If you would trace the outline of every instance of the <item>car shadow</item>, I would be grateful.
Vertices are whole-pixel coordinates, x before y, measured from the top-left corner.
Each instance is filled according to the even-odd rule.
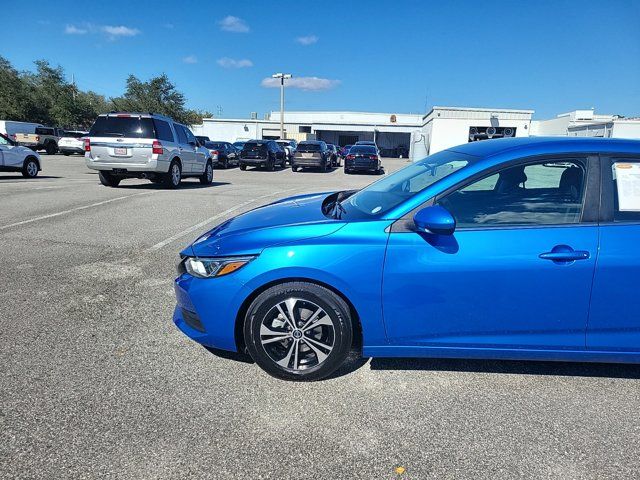
[[[613,378],[640,379],[640,365],[630,364],[571,362],[529,361],[500,360],[450,359],[417,358],[372,358],[370,364],[371,370],[415,370],[461,372],[511,374],[545,376],[603,377]]]
[[[3,180],[17,180],[15,179],[25,180],[36,181],[40,179],[56,179],[63,178],[58,176],[43,175],[39,175],[33,178],[27,178],[21,175],[21,174],[19,175],[0,175],[0,181]]]
[[[174,190],[197,189],[203,189],[220,186],[227,185],[231,182],[215,182],[215,181],[210,184],[202,184],[197,181],[194,182],[182,181],[179,187]],[[170,190],[161,184],[147,183],[140,183],[142,184],[124,185],[120,185],[116,188],[123,189],[135,189],[158,190]]]

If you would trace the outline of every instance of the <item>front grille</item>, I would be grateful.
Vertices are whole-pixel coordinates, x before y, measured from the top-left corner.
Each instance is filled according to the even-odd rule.
[[[202,332],[205,332],[204,326],[202,324],[197,314],[189,311],[183,308],[182,309],[182,315],[184,320],[186,324],[192,328]]]

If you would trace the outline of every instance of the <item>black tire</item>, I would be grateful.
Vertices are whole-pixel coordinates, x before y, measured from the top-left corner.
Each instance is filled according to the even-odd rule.
[[[182,179],[181,172],[181,166],[179,161],[173,160],[170,165],[168,173],[164,174],[164,186],[168,188],[173,189],[178,188],[180,184]],[[175,170],[177,166],[177,171]]]
[[[247,168],[248,167],[244,164],[239,164],[239,166],[240,170],[245,171]]]
[[[65,156],[69,156],[71,154],[68,152],[63,152],[61,153]]]
[[[227,159],[226,157],[222,163],[222,168],[224,169],[228,169],[229,167],[229,163],[228,158]]]
[[[376,171],[376,175],[382,175],[384,174],[384,170],[383,167],[379,167]]]
[[[349,307],[343,299],[327,288],[309,282],[290,282],[274,286],[261,293],[251,304],[245,317],[244,330],[245,342],[250,355],[259,366],[269,374],[279,379],[298,381],[314,381],[327,377],[342,365],[349,353],[352,345],[353,331]],[[284,303],[287,317],[290,311],[286,306],[286,301],[292,302],[296,329],[292,329],[286,319],[279,315],[277,306]],[[275,332],[275,328],[289,336],[281,341],[262,343],[262,337],[275,338],[273,334],[263,332],[263,322],[267,322],[269,330]],[[320,324],[303,332],[302,326],[312,317],[318,307],[326,314],[316,317],[321,320]],[[275,357],[279,357],[282,352],[283,358],[278,361]],[[302,314],[308,312],[305,318]]]
[[[56,153],[57,151],[57,145],[53,142],[49,142],[45,147],[46,153],[50,155],[52,155]]]
[[[344,169],[344,173],[346,174],[350,174],[352,173],[351,170],[350,170],[345,167]]]
[[[291,168],[293,172],[297,172],[298,171],[298,167],[296,166],[292,166]]]
[[[270,156],[271,157],[268,157],[266,165],[266,169],[269,171],[274,171],[275,169],[275,164],[276,160],[275,158]]]
[[[33,178],[37,177],[39,170],[39,165],[37,161],[34,157],[27,157],[24,162],[22,172],[23,177],[28,178]]]
[[[203,173],[199,178],[201,184],[206,185],[210,185],[213,181],[213,166],[211,160],[208,160],[205,167],[205,171]]]
[[[114,176],[110,173],[109,172],[99,171],[99,178],[102,185],[114,188],[118,186],[122,179]]]

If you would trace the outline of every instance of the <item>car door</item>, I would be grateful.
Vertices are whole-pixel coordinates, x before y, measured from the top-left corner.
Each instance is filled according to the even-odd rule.
[[[449,210],[457,222],[456,231],[450,236],[419,232],[410,227],[401,227],[412,223],[396,222],[390,233],[383,275],[383,310],[388,337],[391,343],[408,345],[455,348],[554,349],[584,350],[590,291],[598,245],[598,229],[594,212],[597,207],[597,182],[590,176],[592,159],[579,158],[547,158],[530,164],[524,159],[490,172],[482,178],[465,182],[431,200]]]
[[[619,351],[636,352],[640,351],[640,295],[638,295],[638,281],[640,277],[640,251],[638,247],[640,240],[640,155],[632,156],[611,156],[601,158],[602,166],[602,197],[600,235],[600,250],[594,278],[591,306],[587,335],[587,349],[597,351]]]
[[[199,144],[195,136],[188,127],[184,127],[186,132],[189,146],[191,146],[193,150],[193,155],[192,173],[203,173],[205,169],[206,163],[208,157],[202,149],[198,148]]]
[[[195,146],[189,144],[186,128],[183,125],[174,123],[174,127],[176,132],[179,147],[178,148],[182,164],[183,173],[190,173],[194,172],[195,152]]]
[[[24,155],[18,151],[17,145],[4,136],[0,134],[0,166],[7,167],[21,167],[24,161]]]

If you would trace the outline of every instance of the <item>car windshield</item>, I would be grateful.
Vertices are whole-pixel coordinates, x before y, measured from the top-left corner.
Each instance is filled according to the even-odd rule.
[[[210,142],[210,141],[205,143],[208,148],[220,149],[224,149],[225,145],[224,143],[214,142]]]
[[[368,186],[341,202],[344,218],[363,218],[380,217],[436,182],[475,161],[478,157],[468,155],[448,150],[437,153],[404,168]]]
[[[302,152],[300,153],[309,152],[319,152],[321,149],[320,144],[312,143],[300,143],[298,146],[297,151]]]
[[[156,136],[152,119],[148,117],[128,116],[117,116],[101,116],[97,118],[90,131],[89,136],[96,137],[117,137],[140,138],[155,138]]]

